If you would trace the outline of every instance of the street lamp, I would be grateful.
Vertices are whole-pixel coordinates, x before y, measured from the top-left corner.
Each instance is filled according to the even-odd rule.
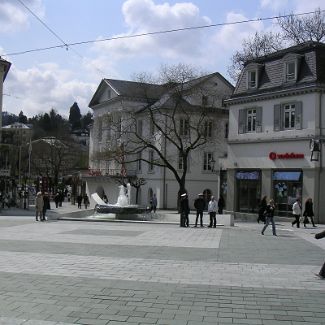
[[[313,161],[319,161],[321,152],[321,143],[319,139],[311,139],[310,142],[310,146],[311,156],[310,160]]]

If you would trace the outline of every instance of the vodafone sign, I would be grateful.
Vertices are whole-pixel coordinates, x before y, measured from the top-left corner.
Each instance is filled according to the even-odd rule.
[[[270,152],[269,155],[269,159],[273,160],[278,159],[302,159],[304,158],[304,154],[302,153],[282,153]]]

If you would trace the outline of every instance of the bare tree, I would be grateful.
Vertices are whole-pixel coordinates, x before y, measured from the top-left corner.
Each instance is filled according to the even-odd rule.
[[[258,33],[256,32],[254,36],[243,41],[241,49],[236,51],[232,57],[230,65],[228,67],[228,73],[233,80],[236,81],[245,63],[249,60],[275,52],[289,45],[297,45],[309,41],[314,41],[319,42],[324,40],[325,36],[325,13],[318,8],[313,14],[302,16],[295,16],[294,14],[284,17],[277,18],[277,24],[280,28],[279,34],[270,32],[266,33]]]
[[[153,102],[150,93],[153,84],[145,83],[141,80],[140,85],[143,98],[147,99],[141,110],[131,111],[125,108],[114,114],[110,114],[110,126],[116,138],[110,140],[110,149],[104,150],[96,157],[91,158],[99,158],[114,161],[121,165],[142,161],[151,166],[157,166],[169,170],[174,176],[179,186],[179,193],[186,193],[186,179],[188,172],[190,154],[210,145],[213,151],[222,137],[217,137],[220,130],[217,123],[218,117],[226,117],[226,112],[220,109],[222,105],[222,100],[225,94],[218,90],[214,83],[208,87],[206,82],[215,75],[214,74],[198,77],[191,67],[183,64],[169,67],[162,67],[159,77],[165,92],[158,101]],[[213,130],[215,135],[210,135]],[[112,146],[114,142],[116,146]]]
[[[325,13],[318,8],[312,15],[302,16],[302,17],[292,14],[286,17],[282,17],[278,19],[278,24],[282,31],[282,35],[283,39],[287,40],[292,43],[297,44],[303,43],[308,41],[312,41],[319,42],[325,40]]]

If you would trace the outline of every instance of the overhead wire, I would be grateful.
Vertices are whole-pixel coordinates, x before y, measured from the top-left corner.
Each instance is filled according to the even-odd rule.
[[[84,59],[84,58],[78,51],[73,48],[66,42],[50,27],[31,9],[21,0],[17,0],[23,7],[39,21],[45,28],[59,40],[62,44],[60,47],[65,47],[66,51],[67,50],[71,49],[74,53],[82,59]],[[104,72],[98,68],[99,67],[94,66],[95,69],[102,74],[104,74]],[[7,56],[10,55],[12,56],[12,54],[7,54]]]
[[[314,14],[316,11],[293,14],[280,15],[268,17],[249,19],[239,21],[218,23],[205,25],[185,27],[158,31],[148,32],[130,35],[117,36],[98,39],[88,40],[76,42],[68,43],[64,42],[60,37],[59,39],[64,44],[60,45],[56,45],[45,47],[36,48],[22,51],[14,52],[3,54],[0,56],[12,56],[21,55],[29,53],[50,50],[60,48],[64,48],[69,49],[74,46],[95,43],[112,41],[116,40],[129,39],[147,36],[166,34],[186,31],[203,29],[224,26],[228,26],[249,23],[253,22],[266,21],[289,17],[294,16],[301,16],[305,15]],[[320,12],[325,12],[325,10],[320,10]],[[52,33],[53,31],[47,27]],[[22,2],[21,0],[16,1]],[[44,22],[41,23],[46,25]],[[56,35],[56,33],[53,34]]]

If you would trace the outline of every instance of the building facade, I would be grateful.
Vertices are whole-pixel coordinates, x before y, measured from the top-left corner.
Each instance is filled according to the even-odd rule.
[[[89,105],[93,111],[94,123],[90,133],[90,168],[87,180],[87,190],[90,194],[96,192],[100,195],[105,193],[110,203],[115,203],[118,195],[116,180],[122,176],[128,179],[135,177],[145,179],[145,184],[139,188],[137,195],[137,202],[134,201],[135,193],[131,194],[132,202],[148,206],[153,194],[157,194],[158,208],[177,208],[179,186],[174,174],[166,167],[157,166],[154,162],[158,162],[159,156],[155,150],[151,150],[149,142],[147,147],[130,157],[126,157],[125,161],[134,160],[124,165],[116,160],[104,157],[111,147],[123,144],[124,148],[131,143],[135,145],[137,136],[154,141],[170,164],[181,174],[184,167],[184,162],[180,156],[178,149],[173,143],[177,136],[182,139],[182,144],[190,143],[190,139],[197,130],[189,132],[191,128],[190,123],[202,116],[202,112],[206,112],[205,120],[202,125],[207,141],[201,146],[191,152],[187,162],[186,189],[192,204],[198,193],[204,192],[207,198],[212,194],[217,195],[218,191],[218,176],[213,164],[218,165],[219,159],[225,157],[227,149],[228,112],[223,105],[223,100],[230,97],[234,87],[217,72],[191,81],[182,85],[182,98],[181,103],[177,105],[177,112],[172,122],[175,124],[172,133],[177,133],[176,137],[167,139],[165,135],[169,132],[161,132],[160,127],[168,127],[163,123],[157,122],[159,117],[164,116],[169,118],[171,111],[176,108],[174,93],[176,85],[157,85],[109,79],[104,79],[99,86]],[[136,134],[131,135],[123,132],[131,115],[135,122]],[[150,118],[150,112],[157,117]]]
[[[304,203],[307,198],[312,197],[314,204],[315,218],[317,222],[325,222],[325,202],[322,198],[325,192],[324,154],[323,150],[325,119],[325,44],[310,42],[282,50],[249,62],[244,67],[231,98],[225,101],[229,111],[229,125],[228,156],[221,164],[223,181],[227,194],[227,210],[233,211],[237,215],[256,215],[260,199],[265,195],[275,200],[277,208],[276,215],[285,217],[291,215],[292,204],[298,196]]]

